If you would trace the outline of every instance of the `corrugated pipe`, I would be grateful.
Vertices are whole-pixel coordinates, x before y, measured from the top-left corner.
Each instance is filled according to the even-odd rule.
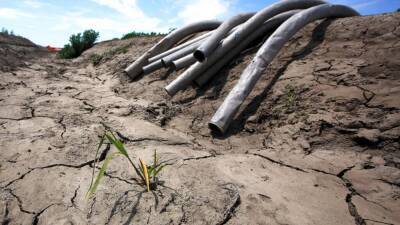
[[[214,31],[211,31],[192,39],[177,46],[159,54],[149,59],[148,62],[151,63],[158,60],[163,58],[164,57],[177,51],[194,43],[202,40],[210,36]]]
[[[190,67],[176,79],[168,85],[165,89],[170,96],[174,95],[179,91],[185,88],[195,79],[203,72],[207,70],[209,66],[215,63],[218,59],[222,57],[229,51],[236,46],[252,32],[259,28],[265,21],[275,16],[280,13],[296,9],[302,9],[311,7],[317,5],[323,4],[326,2],[319,0],[285,0],[274,4],[262,10],[256,14],[244,23],[236,30],[226,38],[222,42],[220,45],[207,60],[202,63],[196,63]]]
[[[176,30],[169,34],[165,37],[149,50],[146,52],[133,63],[126,68],[125,71],[131,79],[135,78],[143,72],[142,67],[148,64],[148,59],[153,56],[170,48],[187,36],[196,33],[204,31],[216,29],[221,23],[221,21],[211,20],[209,21],[203,21],[195,23],[190,24],[182,28]]]
[[[290,18],[279,27],[268,39],[261,47],[252,61],[243,72],[238,82],[228,95],[222,104],[212,118],[209,124],[210,129],[221,133],[225,133],[240,106],[251,91],[262,74],[286,42],[299,30],[309,23],[323,18],[334,17],[346,17],[359,15],[356,11],[346,6],[325,4],[325,5],[316,6],[298,13]]]
[[[246,21],[255,14],[254,11],[253,13],[249,13],[239,14],[222,23],[211,35],[207,40],[202,43],[193,54],[196,59],[200,62],[203,62],[205,59],[207,57],[217,48],[223,38],[225,38],[232,29],[238,25],[241,24]]]
[[[236,47],[230,51],[223,57],[210,67],[196,79],[194,81],[195,84],[200,87],[207,83],[209,79],[217,73],[223,67],[228,63],[235,57],[248,47],[249,44],[265,35],[278,27],[282,23],[296,13],[300,12],[302,10],[293,10],[283,13],[279,14],[279,15],[272,18],[263,24],[263,25],[244,40]]]
[[[197,61],[196,58],[194,58],[193,54],[189,54],[184,57],[178,59],[172,62],[170,67],[174,70],[176,70],[176,71],[189,66],[196,62]]]

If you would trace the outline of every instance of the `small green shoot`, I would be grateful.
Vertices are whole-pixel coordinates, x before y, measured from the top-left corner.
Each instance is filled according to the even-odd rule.
[[[158,161],[156,150],[154,151],[153,158],[153,162],[151,166],[147,166],[143,160],[139,158],[138,166],[135,165],[129,155],[125,148],[124,143],[115,136],[113,132],[107,131],[101,138],[96,150],[92,174],[91,182],[88,190],[86,194],[87,199],[91,197],[96,191],[106,171],[111,160],[116,156],[122,156],[126,158],[135,171],[136,175],[140,177],[141,181],[146,187],[147,191],[153,190],[157,188],[158,180],[157,176],[167,164]],[[111,153],[106,157],[96,177],[95,176],[95,169],[98,162],[98,157],[100,148],[105,144],[110,144],[116,148],[118,152]]]

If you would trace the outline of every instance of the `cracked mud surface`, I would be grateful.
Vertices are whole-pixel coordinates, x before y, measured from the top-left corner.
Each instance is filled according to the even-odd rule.
[[[242,108],[227,136],[211,135],[206,124],[255,53],[256,48],[248,50],[203,89],[189,89],[170,99],[162,88],[178,74],[165,71],[156,72],[133,82],[128,82],[120,71],[152,45],[159,38],[140,38],[100,43],[73,61],[60,60],[51,55],[44,55],[2,70],[0,84],[0,218],[1,224],[286,224],[400,224],[400,44],[400,13],[393,14],[332,20],[310,24],[294,37],[268,69]],[[85,201],[84,196],[89,184],[94,154],[99,135],[107,127],[111,127],[125,143],[132,158],[142,157],[150,162],[153,148],[170,164],[161,175],[164,185],[152,193],[144,192],[124,160],[118,157],[112,162],[94,198]],[[129,51],[103,59],[95,68],[90,61],[90,54],[102,54],[121,46]],[[101,152],[100,161],[111,149],[106,146]]]

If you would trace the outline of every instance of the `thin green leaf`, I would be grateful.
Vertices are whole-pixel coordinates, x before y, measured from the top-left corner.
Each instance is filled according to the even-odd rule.
[[[92,174],[91,181],[89,188],[90,191],[90,187],[91,189],[94,181],[95,173],[95,167],[98,159],[97,158],[99,152],[101,147],[102,147],[103,144],[105,139],[105,134],[102,135],[104,136],[102,136],[97,148],[96,151],[94,159]]]
[[[153,167],[151,172],[149,173],[152,174],[154,172],[157,167],[157,162],[158,164],[157,160],[157,156],[156,149],[154,150],[153,159]],[[157,175],[153,174],[153,182],[156,182],[156,176]]]
[[[167,165],[161,165],[154,173],[154,177],[156,177],[159,172],[161,172],[161,170]]]
[[[122,143],[117,139],[115,137],[111,132],[112,136],[108,135],[110,134],[106,134],[107,139],[116,147],[118,151],[122,153],[124,155],[128,157],[128,154]]]
[[[98,186],[99,185],[102,178],[103,177],[106,170],[110,161],[112,160],[115,155],[118,155],[122,153],[116,152],[115,152],[106,157],[101,168],[98,173],[95,181],[91,187],[89,189],[86,195],[86,197],[87,199],[91,197],[96,191]]]
[[[155,169],[152,165],[151,167],[148,167],[148,173],[151,178],[152,176],[152,175]]]
[[[116,147],[119,152],[127,158],[134,169],[136,173],[142,180],[145,184],[145,178],[140,172],[131,159],[128,154],[128,153],[125,148],[122,142],[116,138],[114,134],[111,131],[110,134],[106,134],[107,139]]]

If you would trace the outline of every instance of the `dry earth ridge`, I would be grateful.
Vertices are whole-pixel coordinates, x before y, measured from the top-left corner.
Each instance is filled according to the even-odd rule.
[[[1,37],[0,50],[15,58],[15,64],[9,64],[6,59],[0,58],[0,218],[1,225],[22,224],[219,224],[316,224],[354,224],[361,225],[400,224],[400,13],[322,21],[308,25],[288,43],[266,72],[242,108],[233,125],[226,136],[211,135],[206,125],[258,48],[251,48],[233,62],[203,89],[189,89],[172,98],[168,97],[162,88],[178,75],[167,71],[159,71],[130,83],[121,71],[160,38],[139,38],[101,42],[73,61],[58,59],[53,55],[43,53],[39,47],[26,46],[27,40],[17,42]],[[121,157],[114,160],[94,198],[85,201],[84,196],[90,181],[94,153],[99,136],[106,127],[114,129],[125,143],[132,158],[142,157],[149,162],[154,148],[169,165],[161,175],[164,184],[156,191],[148,193],[137,182],[127,163]],[[96,67],[91,64],[91,57],[94,53],[105,56]],[[106,146],[98,159],[103,160],[112,148]]]

